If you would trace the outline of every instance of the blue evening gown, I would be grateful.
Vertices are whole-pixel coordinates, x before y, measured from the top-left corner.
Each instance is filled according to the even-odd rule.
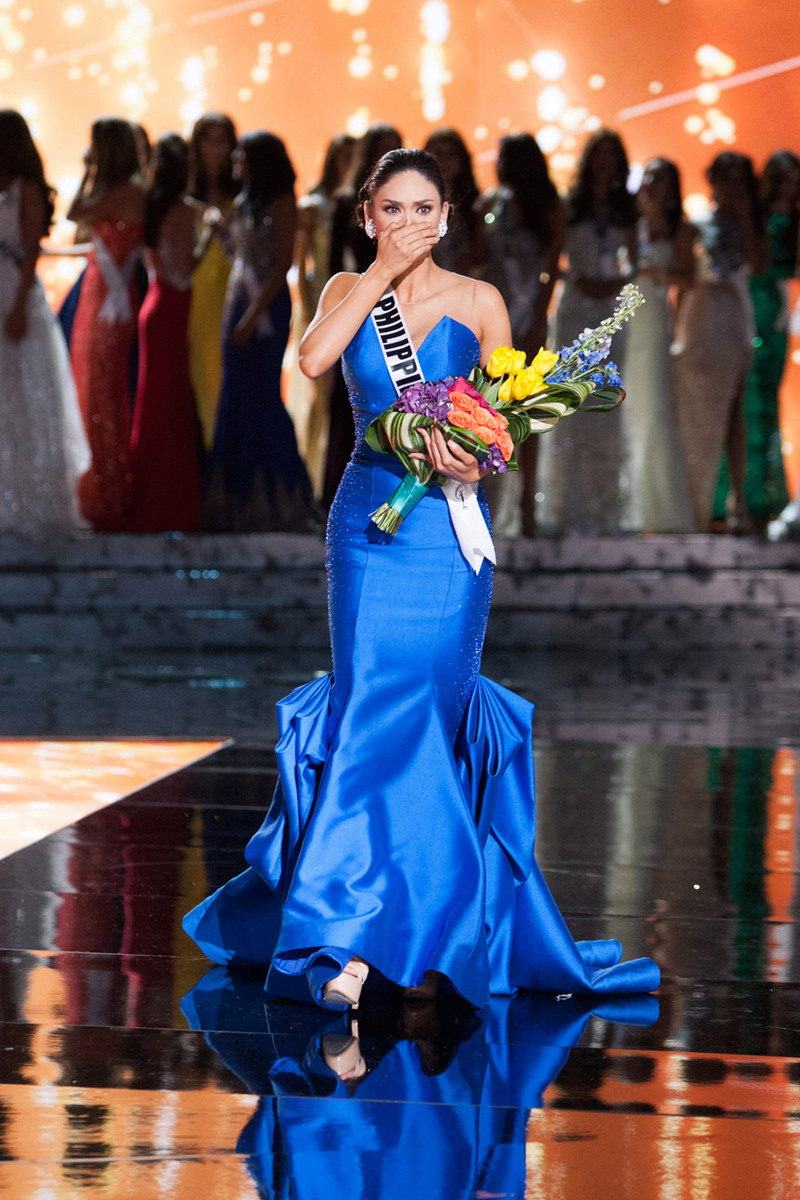
[[[601,994],[651,991],[659,986],[659,968],[648,958],[622,964],[619,941],[574,942],[534,859],[535,816],[530,704],[478,674],[492,587],[490,562],[475,575],[459,551],[442,489],[432,487],[393,538],[380,533],[368,517],[391,493],[404,473],[399,461],[366,448],[364,428],[396,398],[371,319],[366,320],[348,347],[342,360],[356,420],[357,444],[331,510],[328,529],[329,609],[333,657],[333,673],[299,688],[279,704],[278,784],[263,824],[245,848],[248,868],[185,916],[184,927],[208,957],[220,964],[264,965],[270,994],[319,1002],[324,985],[355,953],[372,965],[367,988],[384,979],[405,987],[420,985],[427,970],[439,971],[472,1005],[484,1006],[492,995],[521,990]],[[468,373],[480,358],[477,338],[465,325],[445,315],[418,349],[420,364],[428,380]]]

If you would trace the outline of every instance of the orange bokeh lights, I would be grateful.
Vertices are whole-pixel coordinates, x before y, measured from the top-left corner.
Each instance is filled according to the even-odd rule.
[[[702,167],[715,152],[733,144],[762,161],[776,146],[800,142],[799,60],[786,57],[800,46],[800,16],[784,6],[778,23],[747,0],[641,0],[633,7],[625,0],[556,0],[536,10],[513,0],[416,0],[407,6],[382,0],[169,0],[157,6],[145,0],[0,0],[0,104],[20,108],[30,121],[63,202],[75,186],[89,124],[99,114],[118,113],[144,123],[154,135],[175,127],[185,130],[207,107],[230,111],[241,128],[271,127],[286,138],[303,183],[314,177],[326,137],[343,128],[358,134],[373,119],[396,123],[409,143],[419,143],[438,122],[457,125],[478,151],[483,183],[490,183],[494,146],[500,134],[524,128],[539,133],[563,184],[568,180],[585,134],[605,123],[621,128],[635,162],[660,152],[682,163],[690,193],[702,192]]]

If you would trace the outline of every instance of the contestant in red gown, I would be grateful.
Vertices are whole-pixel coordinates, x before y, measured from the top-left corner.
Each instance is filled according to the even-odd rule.
[[[133,501],[130,527],[135,531],[196,530],[200,524],[201,500],[198,455],[199,434],[189,368],[188,325],[190,308],[195,224],[199,205],[185,195],[188,179],[188,147],[182,138],[171,133],[161,138],[155,148],[152,183],[146,195],[144,236],[150,286],[139,315],[139,375],[131,441],[131,468],[133,476]]]
[[[133,131],[128,122],[117,118],[106,118],[93,123],[85,175],[68,215],[71,220],[89,222],[94,246],[83,281],[72,331],[71,356],[78,396],[92,455],[91,466],[78,483],[78,499],[83,516],[98,530],[123,530],[129,527],[132,477],[129,456],[131,417],[127,378],[129,356],[136,327],[136,295],[132,280],[142,245],[143,193],[138,181],[139,163]]]

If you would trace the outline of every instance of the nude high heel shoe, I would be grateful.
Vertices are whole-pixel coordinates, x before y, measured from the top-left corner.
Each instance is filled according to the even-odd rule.
[[[323,1000],[329,1004],[345,1005],[352,1008],[358,1008],[361,992],[369,971],[369,965],[362,960],[354,957],[347,964],[341,973],[326,984],[323,990]]]
[[[361,1053],[357,1025],[354,1020],[352,1027],[352,1033],[344,1035],[324,1035],[321,1044],[322,1058],[326,1065],[345,1083],[354,1084],[367,1074],[367,1066]]]

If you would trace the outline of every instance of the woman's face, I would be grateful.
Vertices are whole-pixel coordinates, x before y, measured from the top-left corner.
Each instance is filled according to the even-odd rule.
[[[401,148],[402,142],[398,135],[394,132],[387,132],[380,137],[376,149],[376,162],[386,154],[394,150]]]
[[[459,172],[461,161],[458,151],[451,141],[443,139],[429,144],[428,149],[436,159],[446,186],[453,184]]]
[[[441,217],[447,215],[448,205],[442,203],[436,186],[419,172],[409,170],[397,173],[375,192],[370,203],[365,204],[365,219],[372,217],[378,235],[389,228],[415,223],[437,229]]]
[[[595,146],[592,152],[590,164],[590,175],[595,185],[609,186],[615,179],[617,172],[617,154],[614,146],[609,139],[602,139]]]
[[[719,207],[734,207],[747,192],[748,177],[745,167],[735,162],[717,173],[717,177],[712,186],[712,195],[715,202]]]
[[[229,135],[225,127],[219,124],[210,124],[204,128],[197,142],[199,156],[206,175],[212,178],[217,178],[220,174],[231,153]]]
[[[791,211],[795,209],[800,201],[800,168],[791,167],[783,174],[776,198],[786,210]]]
[[[342,143],[338,148],[336,154],[336,158],[337,186],[343,186],[351,167],[354,154],[354,142]]]
[[[647,214],[663,211],[667,199],[668,185],[666,174],[662,169],[657,167],[646,169],[641,182],[638,197],[640,209]]]
[[[143,129],[137,125],[134,125],[133,129],[140,170],[143,176],[147,176],[152,156],[152,150],[145,133]]]

